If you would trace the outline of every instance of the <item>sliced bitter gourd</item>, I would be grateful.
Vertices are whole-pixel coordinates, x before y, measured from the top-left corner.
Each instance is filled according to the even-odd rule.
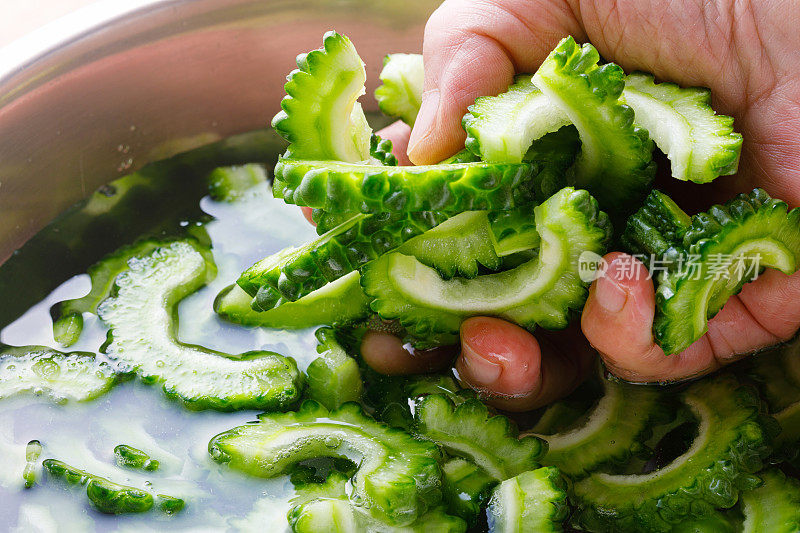
[[[533,77],[533,82],[569,119],[579,132],[582,144],[575,168],[575,186],[587,189],[595,196],[602,207],[617,212],[630,212],[631,203],[642,200],[654,176],[655,164],[652,160],[653,144],[646,131],[634,124],[634,112],[621,98],[625,83],[623,69],[612,63],[598,66],[599,55],[596,49],[588,43],[580,47],[571,36],[561,41],[545,60]]]
[[[743,533],[756,533],[760,532],[779,533],[795,533],[800,531],[800,480],[789,478],[777,468],[758,473],[764,484],[753,490],[743,492],[741,496],[742,510],[745,518],[743,526]]]
[[[417,404],[415,413],[416,429],[418,434],[441,445],[449,454],[469,459],[494,479],[499,481],[507,479],[527,470],[538,468],[540,460],[547,450],[547,444],[536,436],[519,437],[516,425],[505,416],[498,415],[492,416],[486,406],[478,400],[468,400],[457,406],[446,396],[438,394],[424,396]]]
[[[292,500],[292,507],[287,516],[290,525],[294,533],[316,533],[320,532],[333,533],[463,533],[466,529],[464,522],[459,518],[447,515],[439,509],[430,510],[410,525],[399,527],[389,524],[375,517],[367,507],[352,504],[347,497],[347,475],[333,471],[323,483],[313,483],[295,484],[297,495]]]
[[[397,525],[408,525],[424,514],[426,509],[436,505],[440,499],[441,472],[438,463],[441,453],[433,443],[415,439],[403,431],[392,429],[366,416],[357,404],[348,403],[333,411],[329,411],[315,401],[307,400],[301,404],[299,411],[280,414],[261,414],[259,423],[237,427],[214,437],[209,444],[209,452],[216,461],[228,463],[232,468],[263,477],[274,477],[284,474],[299,461],[319,457],[339,457],[353,460],[359,467],[353,481],[356,503],[369,506],[378,518]]]
[[[44,346],[28,346],[16,347],[0,345],[0,399],[6,398],[23,393],[45,394],[54,401],[60,403],[70,400],[77,401],[87,401],[98,397],[110,390],[116,383],[120,376],[108,363],[98,361],[93,353],[85,352],[77,352],[63,353]]]
[[[328,160],[304,160],[283,158],[276,165],[273,186],[274,196],[292,204],[322,209],[331,212],[350,212],[375,213],[389,211],[426,211],[435,210],[451,212],[485,209],[509,209],[543,200],[547,196],[542,192],[550,187],[552,162],[509,163],[459,163],[419,166],[387,166]]]
[[[395,53],[387,55],[384,59],[383,68],[379,76],[382,83],[375,91],[375,97],[382,112],[391,117],[397,117],[413,128],[421,103],[421,97],[423,89],[424,75],[423,57],[418,54]]]
[[[95,508],[101,512],[110,514],[139,513],[149,511],[152,507],[154,502],[152,494],[136,488],[115,483],[104,478],[82,471],[55,459],[48,459],[43,462],[44,469],[54,478],[62,478],[71,484],[85,485],[88,498]]]
[[[287,407],[299,399],[301,391],[301,376],[293,360],[271,352],[253,352],[237,355],[224,354],[198,346],[181,343],[175,337],[176,308],[181,299],[203,286],[215,273],[215,266],[189,242],[179,241],[157,249],[148,256],[129,261],[129,270],[117,276],[114,295],[98,306],[99,317],[110,326],[109,339],[104,348],[109,357],[130,368],[149,383],[161,383],[168,396],[180,399],[188,408],[229,410],[247,408],[277,409]]]
[[[647,130],[654,141],[670,160],[673,177],[698,183],[707,183],[722,175],[736,174],[743,137],[733,131],[733,118],[725,115],[716,115],[711,107],[710,90],[703,88],[683,88],[671,83],[655,83],[652,75],[634,72],[625,79],[624,100],[634,111],[637,124]]]
[[[731,296],[739,292],[745,283],[755,278],[765,266],[789,274],[795,272],[800,265],[800,209],[788,210],[786,203],[771,198],[760,188],[747,195],[742,194],[726,204],[714,206],[706,212],[691,216],[691,225],[687,226],[685,214],[681,215],[677,206],[671,202],[672,217],[653,212],[652,205],[664,205],[664,195],[656,190],[642,209],[632,217],[623,239],[633,251],[645,251],[663,262],[664,268],[659,275],[656,296],[657,310],[653,328],[656,341],[667,354],[676,354],[684,350],[706,332],[708,319],[714,316]],[[665,228],[641,222],[659,217]]]
[[[548,452],[542,462],[559,468],[564,474],[577,478],[583,477],[607,463],[623,463],[643,450],[643,443],[649,438],[653,424],[664,421],[668,411],[668,397],[654,387],[635,385],[603,379],[605,394],[577,427],[555,435],[538,435],[548,443]]]
[[[307,376],[307,393],[309,398],[317,401],[330,410],[336,409],[345,402],[359,402],[363,389],[363,383],[357,361],[348,355],[336,339],[334,330],[330,328],[320,328],[315,334],[320,344],[316,349],[320,356],[311,362],[306,372]]]
[[[25,454],[26,460],[26,465],[23,471],[24,488],[30,488],[35,485],[37,478],[39,469],[38,462],[43,449],[41,443],[37,440],[30,440],[26,446],[26,450]]]
[[[567,500],[566,485],[558,469],[554,467],[544,467],[536,470],[525,472],[503,482],[495,488],[487,509],[489,529],[490,533],[542,533],[563,531],[563,523],[569,512]]]
[[[114,448],[115,459],[118,466],[122,466],[134,469],[139,469],[152,472],[158,469],[160,465],[159,461],[153,459],[145,452],[136,448],[122,444]]]
[[[578,521],[584,528],[595,531],[670,531],[672,525],[693,517],[704,516],[716,508],[730,508],[736,503],[740,491],[755,488],[759,479],[752,475],[762,468],[764,458],[768,455],[771,436],[767,423],[759,413],[760,403],[756,393],[740,385],[736,378],[729,374],[698,381],[680,396],[699,421],[698,434],[688,450],[665,467],[646,475],[617,475],[597,472],[574,484],[574,495],[579,506]]]
[[[293,302],[286,302],[275,308],[271,308],[260,312],[253,307],[260,307],[259,294],[264,294],[269,302],[274,299],[269,295],[265,295],[266,290],[260,291],[254,299],[237,285],[231,285],[223,289],[217,296],[214,303],[214,311],[228,321],[247,326],[298,329],[323,325],[345,325],[361,320],[369,315],[369,300],[363,292],[360,285],[360,276],[358,272],[353,272],[328,284]]]
[[[217,168],[210,173],[209,178],[209,194],[215,201],[232,202],[244,196],[247,191],[258,184],[263,183],[267,180],[266,171],[262,165],[254,164],[248,164],[239,166],[221,167]]]
[[[462,458],[454,458],[447,461],[443,466],[443,481],[442,488],[444,501],[448,504],[448,512],[465,520],[470,527],[475,527],[479,515],[491,497],[493,488],[497,485],[497,480],[489,475],[476,465]]]
[[[365,292],[372,298],[371,308],[385,320],[397,319],[419,345],[433,345],[453,341],[463,320],[471,316],[485,315],[501,317],[531,329],[537,325],[554,330],[567,326],[571,310],[579,309],[587,295],[586,283],[579,276],[580,256],[586,252],[602,255],[610,236],[610,226],[607,216],[597,208],[597,203],[587,192],[567,187],[534,209],[536,227],[541,239],[537,256],[511,270],[478,276],[473,279],[458,278],[443,280],[436,270],[423,264],[414,257],[398,253],[386,254],[363,267],[361,282]]]

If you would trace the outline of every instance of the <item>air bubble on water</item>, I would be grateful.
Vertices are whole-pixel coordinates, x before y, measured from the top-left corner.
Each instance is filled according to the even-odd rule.
[[[126,154],[130,152],[130,146],[128,145],[123,144],[119,144],[117,148],[117,151],[121,153]]]
[[[156,364],[156,366],[160,368],[164,367],[165,363],[163,360],[157,360],[155,364]]]
[[[118,172],[121,172],[129,170],[132,167],[133,163],[133,158],[129,158],[122,162],[121,162],[117,169]]]
[[[338,448],[342,443],[342,439],[338,437],[334,436],[329,436],[325,438],[324,443],[326,447],[331,448]]]

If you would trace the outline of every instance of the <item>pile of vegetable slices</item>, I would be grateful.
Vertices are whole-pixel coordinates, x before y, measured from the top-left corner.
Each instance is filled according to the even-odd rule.
[[[318,356],[303,373],[291,357],[269,352],[226,354],[176,339],[176,306],[217,274],[207,238],[200,229],[187,237],[141,242],[118,250],[90,269],[92,292],[53,308],[55,338],[68,346],[81,335],[83,312],[96,313],[110,330],[103,349],[113,365],[82,352],[64,353],[43,347],[7,348],[0,353],[0,397],[32,390],[46,391],[54,400],[88,400],[101,395],[121,379],[136,375],[190,409],[262,409],[258,421],[214,435],[207,447],[213,460],[257,477],[289,476],[296,490],[287,519],[294,532],[417,531],[421,532],[510,531],[799,531],[800,527],[800,355],[793,345],[694,383],[669,388],[630,385],[606,378],[601,371],[569,397],[546,408],[520,431],[515,421],[492,410],[448,374],[402,378],[381,376],[364,365],[357,351],[369,321],[385,320],[417,347],[455,344],[461,322],[470,316],[498,316],[527,328],[563,329],[582,310],[591,280],[581,275],[587,257],[597,258],[616,245],[667,266],[659,275],[655,337],[668,355],[680,352],[705,333],[707,322],[746,281],[747,270],[728,269],[728,276],[699,276],[681,266],[694,257],[702,274],[712,271],[712,258],[726,254],[745,266],[795,272],[800,260],[800,213],[758,189],[691,217],[664,193],[652,189],[654,144],[669,157],[674,178],[702,183],[736,172],[742,138],[732,130],[732,118],[714,114],[708,90],[681,88],[601,61],[595,48],[564,38],[535,74],[519,76],[503,95],[479,98],[464,118],[465,150],[438,165],[402,167],[391,154],[391,144],[373,133],[357,100],[365,91],[365,67],[347,36],[326,33],[323,48],[299,56],[273,127],[290,142],[274,169],[274,197],[313,209],[319,238],[260,260],[218,295],[213,308],[222,318],[241,325],[274,328],[317,328]],[[419,56],[400,54],[387,57],[377,95],[382,110],[413,125],[420,99],[424,64]],[[48,459],[44,464],[49,473],[86,484],[88,498],[104,513],[139,512],[153,507],[153,496]],[[266,179],[260,166],[218,168],[208,180],[214,196],[234,202],[242,190]],[[165,512],[178,512],[184,501],[159,494]],[[127,449],[118,454],[147,465]]]

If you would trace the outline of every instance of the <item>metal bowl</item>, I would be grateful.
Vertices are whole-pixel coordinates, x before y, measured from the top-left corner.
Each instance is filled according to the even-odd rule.
[[[106,182],[130,172],[151,161],[237,133],[265,127],[278,108],[284,82],[298,52],[319,47],[323,33],[331,28],[351,36],[367,66],[372,91],[385,53],[420,50],[425,19],[438,4],[435,0],[184,0],[107,0],[81,10],[0,50],[0,263],[58,214]],[[364,108],[375,107],[371,98],[364,98]]]

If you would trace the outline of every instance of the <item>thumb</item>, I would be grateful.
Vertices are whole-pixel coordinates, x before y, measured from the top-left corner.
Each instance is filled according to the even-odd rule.
[[[431,164],[439,162],[463,148],[466,135],[461,126],[461,119],[477,96],[495,95],[505,90],[512,81],[515,72],[534,71],[559,39],[570,33],[579,38],[584,34],[565,2],[555,0],[533,3],[528,0],[446,0],[432,15],[426,26],[423,49],[425,69],[425,79],[421,105],[409,142],[408,156],[416,164]]]

